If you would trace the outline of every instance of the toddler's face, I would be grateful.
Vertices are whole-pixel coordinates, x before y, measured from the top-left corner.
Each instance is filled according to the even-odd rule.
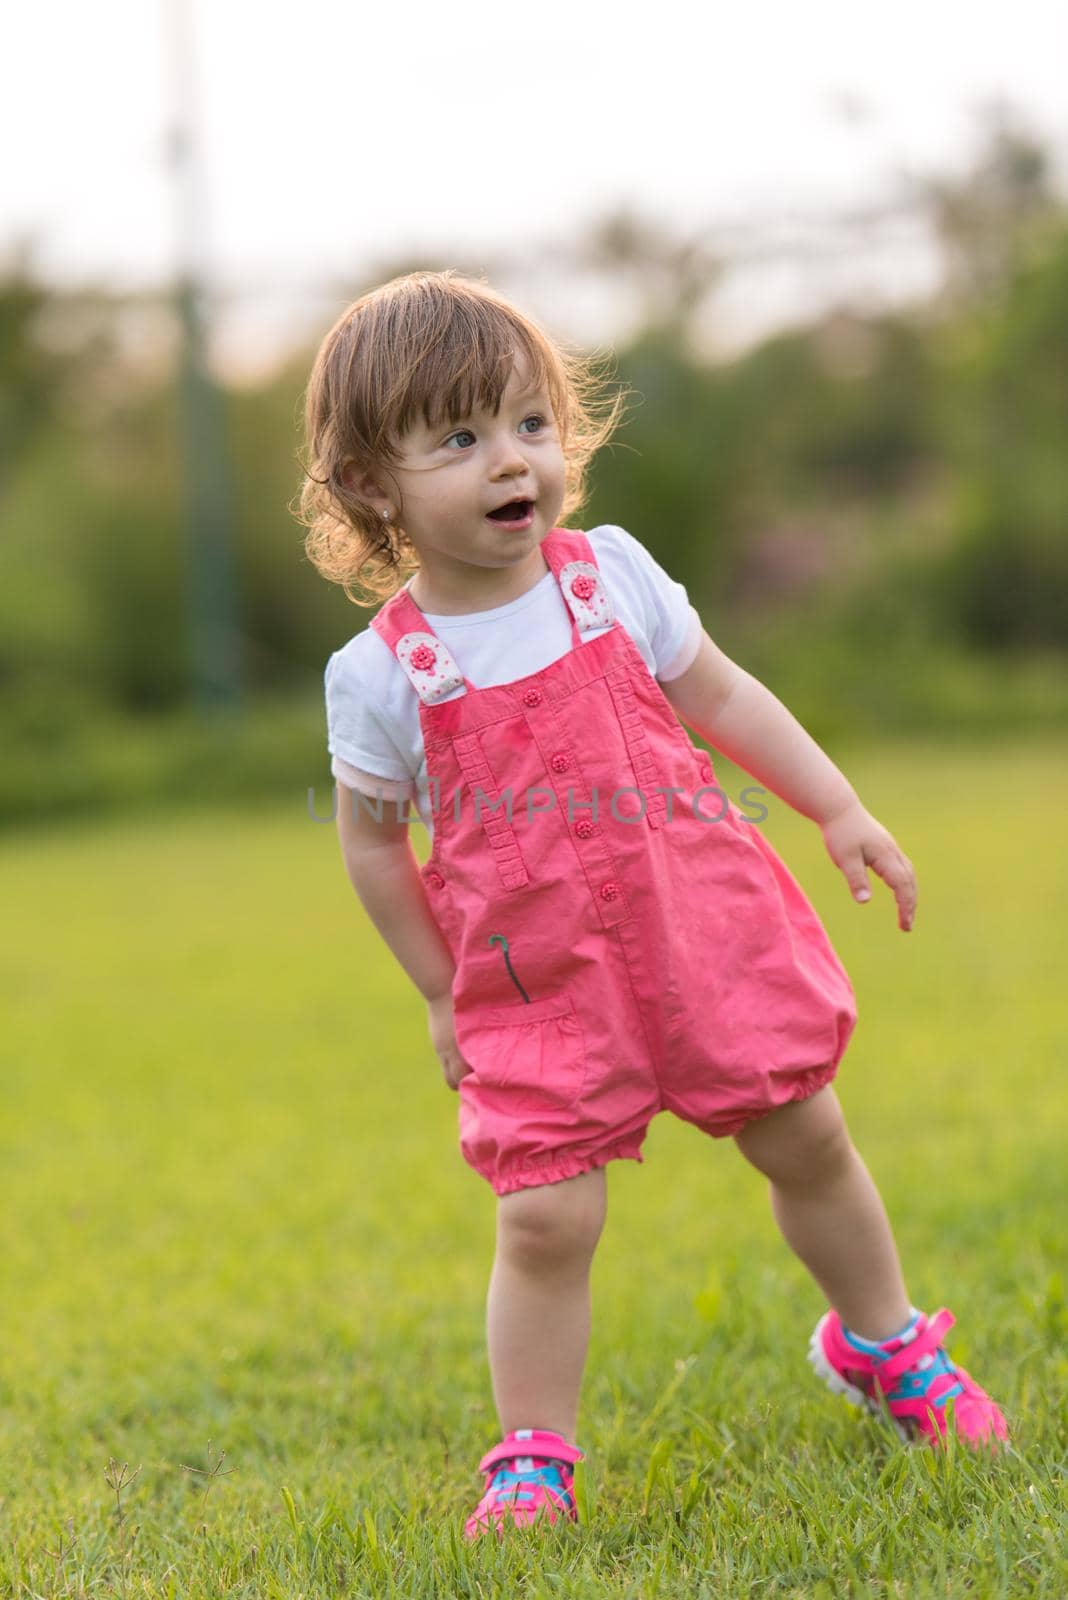
[[[422,421],[402,439],[400,460],[390,473],[399,493],[395,516],[417,551],[432,581],[437,571],[454,584],[481,576],[466,569],[511,568],[528,561],[559,517],[565,491],[565,462],[547,389],[529,385],[526,366],[515,367],[508,382],[497,415],[482,410],[458,422],[429,430]],[[515,500],[527,503],[504,520],[494,519],[489,513]]]

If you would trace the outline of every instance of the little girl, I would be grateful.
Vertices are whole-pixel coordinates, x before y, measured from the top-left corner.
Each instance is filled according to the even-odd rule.
[[[360,604],[384,601],[363,630],[329,658],[325,694],[343,860],[362,906],[427,1002],[430,1037],[449,1087],[459,1092],[460,1151],[498,1196],[497,1246],[486,1305],[489,1360],[502,1437],[479,1463],[485,1489],[464,1533],[574,1515],[575,1418],[590,1326],[589,1267],[604,1221],[607,1162],[638,1160],[650,1120],[663,1109],[736,1146],[769,1179],[775,1220],[831,1305],[811,1336],[810,1361],[831,1389],[892,1419],[900,1434],[992,1445],[1008,1436],[1000,1409],[942,1347],[951,1313],[928,1316],[910,1304],[883,1203],[847,1131],[832,1082],[857,1020],[853,988],[812,906],[763,833],[716,786],[714,768],[682,723],[815,823],[857,901],[869,900],[868,866],[894,890],[900,930],[912,929],[917,893],[912,864],[836,767],[770,691],[716,648],[686,596],[633,536],[612,524],[582,532],[559,525],[583,503],[586,465],[617,424],[622,396],[606,397],[591,363],[557,343],[486,285],[449,272],[405,275],[356,300],[323,339],[306,392],[308,467],[301,503],[310,560]],[[429,860],[420,868],[407,838],[411,798],[432,838]]]

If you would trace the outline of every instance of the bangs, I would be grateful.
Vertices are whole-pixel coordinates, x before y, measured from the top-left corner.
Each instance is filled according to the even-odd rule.
[[[379,450],[396,444],[421,421],[430,432],[463,419],[481,409],[497,415],[506,386],[517,365],[531,388],[547,386],[552,407],[557,416],[566,416],[566,385],[550,349],[537,332],[505,307],[485,298],[451,295],[421,309],[420,317],[405,317],[395,333],[390,362],[393,394],[380,408]]]

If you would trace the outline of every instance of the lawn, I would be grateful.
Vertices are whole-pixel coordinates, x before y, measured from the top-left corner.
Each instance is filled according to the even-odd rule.
[[[594,1268],[594,1328],[580,1420],[585,1525],[468,1549],[457,1534],[481,1487],[476,1460],[497,1438],[482,1334],[494,1229],[494,1198],[456,1149],[456,1106],[427,1043],[424,1006],[365,918],[343,871],[333,828],[310,820],[304,794],[246,811],[189,809],[11,832],[0,843],[5,935],[0,965],[3,1212],[0,1241],[5,1333],[0,1349],[0,1594],[15,1596],[805,1596],[1066,1595],[1065,1406],[1068,1077],[1065,1047],[1064,908],[1068,898],[1068,755],[1038,742],[962,746],[904,742],[831,752],[916,865],[920,892],[915,931],[899,932],[889,891],[873,876],[873,902],[856,906],[813,826],[771,797],[767,831],[816,904],[856,985],[861,1019],[842,1066],[838,1092],[894,1218],[913,1300],[958,1314],[949,1347],[1006,1406],[1014,1448],[995,1461],[909,1448],[818,1386],[804,1355],[822,1301],[777,1236],[760,1180],[734,1150],[662,1115],[651,1127],[643,1163],[609,1167],[609,1220]],[[718,777],[733,796],[745,780],[717,758]]]

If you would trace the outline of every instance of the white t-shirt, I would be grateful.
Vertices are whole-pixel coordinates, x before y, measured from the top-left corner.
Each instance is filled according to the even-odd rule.
[[[392,651],[374,629],[368,627],[330,656],[324,674],[331,772],[341,785],[387,801],[413,799],[421,820],[432,835],[431,801],[419,714],[420,700]],[[604,525],[586,532],[617,618],[630,635],[653,676],[663,682],[682,675],[696,657],[704,629],[683,585],[671,579],[640,542],[620,527]],[[497,608],[461,615],[424,614],[432,630],[449,649],[464,675],[478,688],[511,682],[543,669],[571,650],[571,617],[551,570],[521,596]],[[454,698],[465,692],[462,685],[445,698]],[[594,629],[584,637],[591,638],[608,629]]]

